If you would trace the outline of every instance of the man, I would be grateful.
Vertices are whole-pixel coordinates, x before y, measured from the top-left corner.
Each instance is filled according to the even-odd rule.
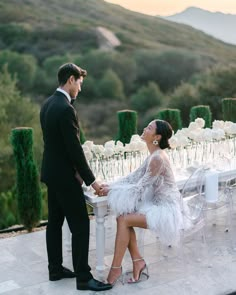
[[[91,269],[88,263],[89,237],[89,222],[84,195],[81,185],[84,181],[87,186],[91,185],[95,190],[98,195],[100,188],[94,176],[87,163],[79,138],[79,127],[76,112],[71,103],[81,90],[83,79],[87,74],[86,71],[71,63],[67,63],[59,67],[58,76],[59,87],[53,95],[46,100],[41,109],[40,115],[40,119],[44,143],[44,149],[42,165],[41,180],[47,185],[48,193],[48,223],[46,233],[46,238],[48,258],[49,280],[54,281],[64,278],[71,278],[76,276],[78,290],[85,290],[102,291],[111,289],[111,285],[100,282],[94,279],[90,271]],[[75,273],[62,266],[62,227],[65,217],[66,217],[72,236],[72,255],[73,265]]]

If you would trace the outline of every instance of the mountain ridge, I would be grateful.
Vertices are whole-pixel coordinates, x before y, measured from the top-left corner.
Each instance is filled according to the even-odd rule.
[[[200,8],[194,7],[189,7],[181,12],[170,16],[164,17],[164,19],[178,23],[184,24],[190,26],[214,37],[227,43],[231,44],[236,45],[236,36],[234,32],[234,28],[236,27],[236,15],[234,14],[224,13],[216,11],[217,12],[211,12]]]
[[[73,53],[78,52],[82,53],[92,48],[96,49],[95,34],[94,29],[97,27],[104,27],[113,32],[122,43],[118,50],[130,52],[138,48],[143,49],[154,50],[160,52],[171,50],[184,50],[208,57],[213,60],[218,61],[236,62],[236,47],[224,43],[199,31],[182,24],[177,25],[171,21],[161,18],[142,14],[130,11],[120,6],[99,0],[67,0],[66,4],[63,0],[51,0],[48,2],[41,0],[1,0],[0,5],[0,30],[3,32],[0,37],[0,50],[7,49],[24,53],[33,53],[38,51],[42,52],[42,59],[49,54],[62,54],[63,50]],[[49,53],[44,53],[45,46],[49,46]],[[60,51],[60,50],[60,43],[66,48]]]

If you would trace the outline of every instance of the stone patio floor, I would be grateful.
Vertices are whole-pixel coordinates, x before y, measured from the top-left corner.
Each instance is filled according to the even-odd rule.
[[[236,213],[233,214],[231,230],[226,233],[226,220],[227,210],[224,208],[207,214],[206,241],[204,245],[200,231],[184,239],[182,250],[173,248],[164,247],[159,244],[157,238],[152,235],[149,231],[145,231],[144,240],[143,254],[148,265],[150,277],[148,280],[132,285],[127,284],[122,285],[119,281],[112,290],[104,292],[99,292],[99,294],[129,294],[170,295],[224,295],[236,290]],[[75,279],[66,279],[55,282],[48,281],[47,260],[45,241],[45,230],[37,232],[19,235],[15,237],[0,239],[0,294],[9,295],[72,295],[80,293],[87,294],[94,294],[97,292],[87,291],[78,291],[75,287]],[[106,241],[105,262],[107,267],[104,274],[106,277],[112,257],[115,234],[115,220],[113,216],[108,216],[106,222]],[[91,223],[89,262],[92,268],[92,272],[96,277],[95,265],[96,261],[95,252],[96,247],[95,234],[95,220],[93,219]],[[64,248],[64,265],[72,269],[71,252]],[[131,267],[131,262],[127,253],[124,258],[123,269],[128,271]],[[213,220],[217,223],[213,226]]]

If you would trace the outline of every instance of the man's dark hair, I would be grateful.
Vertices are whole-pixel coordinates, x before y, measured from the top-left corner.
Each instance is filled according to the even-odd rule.
[[[70,76],[74,76],[76,81],[78,79],[81,77],[83,77],[87,76],[87,71],[83,69],[72,63],[67,63],[60,66],[60,67],[58,71],[58,82],[60,86],[62,86],[66,83]]]

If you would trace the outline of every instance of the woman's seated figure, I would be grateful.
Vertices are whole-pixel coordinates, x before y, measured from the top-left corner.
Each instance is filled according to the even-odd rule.
[[[168,139],[172,136],[173,131],[169,123],[162,120],[154,120],[145,128],[141,137],[146,143],[150,154],[143,163],[137,170],[122,178],[108,185],[106,184],[102,185],[101,194],[108,196],[108,204],[117,217],[117,229],[113,261],[108,276],[107,281],[114,285],[118,279],[122,278],[122,269],[121,264],[126,250],[128,247],[133,263],[133,277],[129,282],[134,283],[139,281],[142,273],[146,273],[147,269],[146,263],[140,254],[137,244],[134,227],[147,228],[153,231],[163,244],[170,245],[174,245],[178,243],[183,222],[180,203],[180,194],[175,182],[174,177],[167,154],[164,150],[169,147]]]

